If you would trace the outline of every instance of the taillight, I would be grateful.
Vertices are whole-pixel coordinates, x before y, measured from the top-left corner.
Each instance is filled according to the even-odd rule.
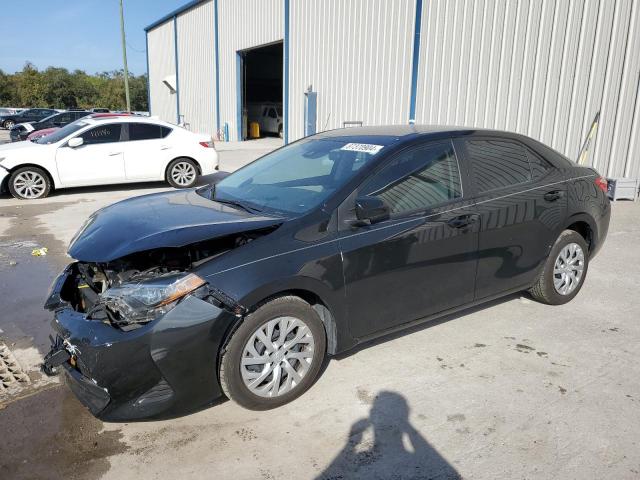
[[[199,142],[200,145],[206,148],[214,148],[214,143],[211,139],[211,141],[205,142]]]
[[[608,193],[608,183],[605,177],[596,177],[595,182],[596,186],[601,189],[604,193]]]

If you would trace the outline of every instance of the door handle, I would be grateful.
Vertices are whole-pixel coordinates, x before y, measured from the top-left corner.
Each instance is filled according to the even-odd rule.
[[[112,156],[114,156],[122,154],[122,152],[111,152],[107,155]]]
[[[171,148],[172,147],[164,145],[159,148],[162,150],[167,150]]]
[[[462,228],[470,225],[474,223],[478,220],[478,214],[468,214],[466,215],[462,215],[452,218],[447,223],[450,227],[455,228]]]
[[[551,202],[555,201],[559,199],[564,195],[564,191],[551,191],[544,194],[544,199],[549,202]]]

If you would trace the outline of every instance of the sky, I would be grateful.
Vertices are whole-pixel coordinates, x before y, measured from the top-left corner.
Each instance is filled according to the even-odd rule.
[[[2,4],[0,15],[0,69],[9,74],[21,70],[27,60],[42,70],[49,66],[64,67],[70,70],[80,69],[90,74],[123,68],[120,31],[119,0],[44,0],[14,1],[4,0]],[[124,10],[128,65],[130,72],[137,75],[146,73],[145,33],[144,27],[188,2],[188,0],[124,0]]]

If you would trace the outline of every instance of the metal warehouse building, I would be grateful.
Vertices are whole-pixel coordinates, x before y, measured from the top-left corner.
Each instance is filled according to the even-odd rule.
[[[208,132],[221,139],[240,140],[246,137],[251,104],[281,104],[284,142],[289,142],[315,132],[354,124],[451,124],[512,130],[534,137],[575,159],[596,115],[600,111],[599,128],[589,161],[608,177],[640,177],[640,104],[638,97],[640,82],[640,0],[195,0],[146,27],[151,114],[172,122],[185,122],[194,131]]]

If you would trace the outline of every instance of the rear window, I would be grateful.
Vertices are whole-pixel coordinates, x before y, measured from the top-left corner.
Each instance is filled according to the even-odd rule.
[[[467,140],[465,145],[473,167],[473,180],[477,193],[482,193],[528,182],[532,177],[526,150],[523,146],[514,142],[495,139],[488,139],[484,140]]]

